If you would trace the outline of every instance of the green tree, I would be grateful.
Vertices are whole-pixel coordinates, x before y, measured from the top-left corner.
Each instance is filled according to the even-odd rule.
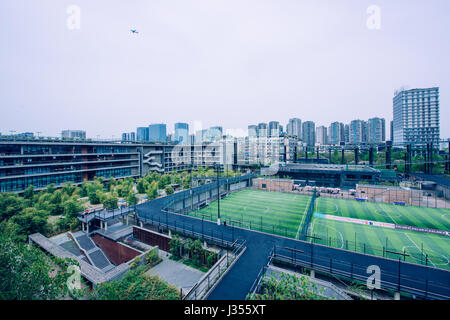
[[[64,203],[64,214],[66,218],[72,219],[77,217],[79,213],[83,211],[83,207],[78,201],[74,200],[69,200]]]
[[[94,189],[90,191],[89,190],[88,196],[90,203],[96,205],[94,204],[99,204],[101,203],[103,198],[104,198],[103,192],[102,190]]]
[[[213,266],[217,261],[217,254],[214,252],[209,252],[207,255],[206,261],[207,265],[209,268]]]
[[[46,190],[47,193],[52,194],[54,194],[52,193],[56,190],[55,187],[54,183],[52,183],[48,185],[45,190]]]
[[[158,188],[161,189],[165,188],[165,186],[171,183],[171,176],[167,174],[163,174],[165,175],[162,175],[158,182]]]
[[[197,239],[191,243],[189,247],[189,251],[191,259],[194,263],[194,264],[198,266],[202,265],[202,263],[201,259],[202,259],[204,254],[204,250],[201,243],[200,239]]]
[[[173,178],[173,184],[181,184],[181,177],[179,175],[175,175]]]
[[[165,186],[165,190],[164,188],[166,194],[169,195],[173,194],[174,192],[174,191],[173,187],[169,186],[167,186],[166,188]]]
[[[63,298],[68,291],[67,284],[67,280],[71,274],[67,273],[67,266],[74,261],[57,259],[53,259],[38,249],[21,242],[17,242],[7,235],[0,234],[0,269],[0,300],[54,300]]]
[[[118,208],[118,198],[114,195],[108,195],[103,198],[102,203],[105,209],[112,210]]]
[[[62,189],[62,192],[70,197],[74,195],[74,194],[77,189],[77,187],[72,184],[73,183],[68,182],[66,183],[65,183]]]
[[[158,187],[158,183],[157,181],[153,181],[148,187],[146,194],[149,200],[152,200],[157,198],[158,196],[158,191],[157,193]]]
[[[191,184],[191,179],[190,175],[183,177],[182,184],[182,185],[184,189],[189,189]]]
[[[126,200],[128,205],[129,206],[133,206],[137,204],[138,203],[138,199],[132,190],[128,195]]]
[[[136,186],[137,192],[140,194],[142,194],[146,192],[146,187],[145,180],[143,178],[139,178],[137,183]]]
[[[29,235],[35,233],[47,233],[49,227],[47,221],[47,216],[46,212],[32,207],[23,210],[21,214],[13,216],[10,221],[14,223],[20,227],[19,229],[21,234]]]
[[[81,186],[80,189],[80,194],[79,192],[80,197],[87,197],[88,195],[88,182],[84,181]]]
[[[30,186],[26,188],[23,194],[23,197],[28,200],[32,200],[34,195],[34,188],[31,184]]]
[[[11,217],[17,215],[22,211],[23,207],[23,201],[19,196],[15,194],[5,193],[0,193],[0,221],[2,221]]]
[[[181,254],[182,248],[184,244],[180,237],[176,235],[174,235],[170,241],[170,243],[169,241],[170,251],[173,256],[177,258],[181,258]]]

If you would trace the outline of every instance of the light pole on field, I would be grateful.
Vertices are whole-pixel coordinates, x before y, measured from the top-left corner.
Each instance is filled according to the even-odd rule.
[[[219,166],[220,165],[216,164],[217,176],[217,183],[218,201],[218,214],[217,225],[219,225],[219,227],[221,223],[220,210],[220,191],[219,174]]]

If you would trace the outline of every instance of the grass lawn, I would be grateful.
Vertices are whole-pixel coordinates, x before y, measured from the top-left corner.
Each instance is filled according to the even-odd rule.
[[[226,198],[220,200],[220,210],[222,222],[224,219],[228,225],[232,225],[294,238],[298,238],[299,233],[307,207],[311,198],[310,196],[285,193],[271,192],[256,190],[247,189],[229,194]],[[190,215],[214,221],[217,220],[217,201],[214,201],[204,208],[191,212]]]

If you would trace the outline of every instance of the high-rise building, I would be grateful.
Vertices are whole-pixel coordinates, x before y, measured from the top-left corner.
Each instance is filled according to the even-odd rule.
[[[314,146],[316,141],[315,132],[315,123],[311,121],[307,121],[302,124],[302,139],[304,143],[308,146]]]
[[[324,126],[320,126],[316,128],[316,143],[317,143],[323,146],[323,145],[327,145],[328,143],[327,128]]]
[[[275,137],[279,136],[280,130],[280,125],[278,121],[273,121],[269,122],[269,130],[268,132],[270,137]]]
[[[354,144],[359,144],[363,141],[364,121],[360,120],[354,120],[350,122],[349,135],[349,143]]]
[[[385,141],[385,119],[376,117],[368,120],[368,141],[366,142],[373,143],[381,143]]]
[[[368,122],[363,120],[361,121],[362,127],[362,133],[361,142],[365,143],[368,142],[369,130]]]
[[[61,137],[63,138],[78,139],[86,139],[86,132],[82,130],[63,130],[61,133]]]
[[[292,137],[296,137],[299,139],[303,138],[302,137],[302,124],[301,119],[295,118],[291,118],[293,119],[289,119],[286,130],[287,130],[287,134]]]
[[[341,143],[345,143],[345,127],[344,123],[340,123],[340,132],[341,134],[340,137],[341,135],[340,139],[341,137],[340,141]]]
[[[165,142],[167,141],[167,137],[166,124],[153,124],[149,125],[149,141],[156,142]]]
[[[204,129],[196,131],[195,136],[195,143],[198,144],[203,144],[201,143],[205,142],[207,133],[207,129]]]
[[[408,143],[421,144],[432,143],[438,147],[440,139],[440,126],[439,103],[439,87],[432,88],[405,90],[396,93],[393,99],[393,118],[394,144],[398,146],[403,146]]]
[[[393,142],[394,140],[394,123],[392,120],[390,123],[390,141]]]
[[[249,125],[248,128],[248,137],[250,137],[254,138],[258,136],[258,127],[255,125]]]
[[[147,141],[149,141],[149,127],[138,127],[136,131],[136,140],[140,142]]]
[[[190,144],[189,131],[189,125],[186,123],[175,123],[174,128],[174,142],[177,143],[186,144]]]
[[[122,133],[122,141],[135,141],[136,139],[135,132],[131,132],[127,133]]]
[[[344,142],[346,143],[350,143],[350,126],[349,124],[345,124],[344,129]]]
[[[223,135],[223,128],[220,126],[216,126],[208,129],[206,133],[206,139],[209,141],[213,142],[222,139]]]
[[[345,141],[345,139],[344,124],[339,122],[334,122],[330,124],[328,132],[328,143],[332,145],[340,145],[340,143]]]
[[[266,123],[259,123],[258,126],[258,137],[268,137],[268,127]]]

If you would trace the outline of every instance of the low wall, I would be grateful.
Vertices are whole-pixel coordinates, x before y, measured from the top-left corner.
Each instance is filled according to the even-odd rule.
[[[146,244],[153,246],[157,246],[162,250],[166,251],[170,251],[170,247],[169,243],[171,239],[171,237],[167,235],[165,235],[158,233],[142,228],[135,226],[133,226],[133,237],[138,240]]]
[[[294,185],[293,180],[286,180],[270,179],[258,178],[253,180],[253,184],[254,188],[261,190],[267,191],[278,192],[292,192],[293,188]]]
[[[411,191],[409,190],[397,188],[392,188],[380,186],[379,187],[371,185],[372,186],[362,185],[356,185],[356,189],[358,196],[363,197],[367,197],[368,201],[375,202],[381,202],[388,203],[401,202],[407,205],[411,205]]]

